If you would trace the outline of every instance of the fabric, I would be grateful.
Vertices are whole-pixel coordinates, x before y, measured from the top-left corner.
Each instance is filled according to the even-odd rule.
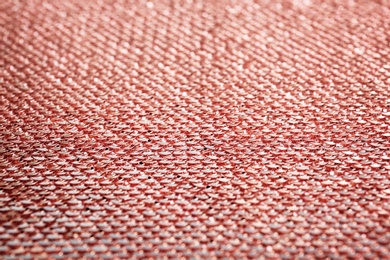
[[[390,259],[390,1],[210,1],[134,1],[84,0],[42,1],[2,0],[0,4],[0,254],[2,259],[167,259],[248,259]]]

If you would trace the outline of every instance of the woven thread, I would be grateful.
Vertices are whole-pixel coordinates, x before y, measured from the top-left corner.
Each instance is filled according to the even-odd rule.
[[[390,5],[388,1],[86,1],[0,1],[0,257],[6,259],[67,259],[90,258],[111,259],[146,258],[323,259],[390,259]]]

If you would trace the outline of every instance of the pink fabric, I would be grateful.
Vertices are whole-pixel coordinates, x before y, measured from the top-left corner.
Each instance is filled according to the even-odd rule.
[[[118,259],[139,258],[185,258],[360,259],[390,259],[390,130],[390,1],[173,1],[6,1],[0,2],[0,256],[5,259],[88,258]]]

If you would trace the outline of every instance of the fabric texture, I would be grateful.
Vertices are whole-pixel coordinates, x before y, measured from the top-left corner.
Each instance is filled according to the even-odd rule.
[[[224,1],[220,0],[156,1],[91,1],[85,0],[41,1],[2,0],[0,7],[0,258],[7,259],[179,259],[183,258],[198,259],[390,259],[390,1]]]

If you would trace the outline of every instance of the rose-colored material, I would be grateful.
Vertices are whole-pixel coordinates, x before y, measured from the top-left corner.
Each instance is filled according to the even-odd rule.
[[[147,258],[188,258],[359,259],[390,259],[390,5],[388,1],[132,1],[3,1],[0,8],[0,258],[10,259]]]

